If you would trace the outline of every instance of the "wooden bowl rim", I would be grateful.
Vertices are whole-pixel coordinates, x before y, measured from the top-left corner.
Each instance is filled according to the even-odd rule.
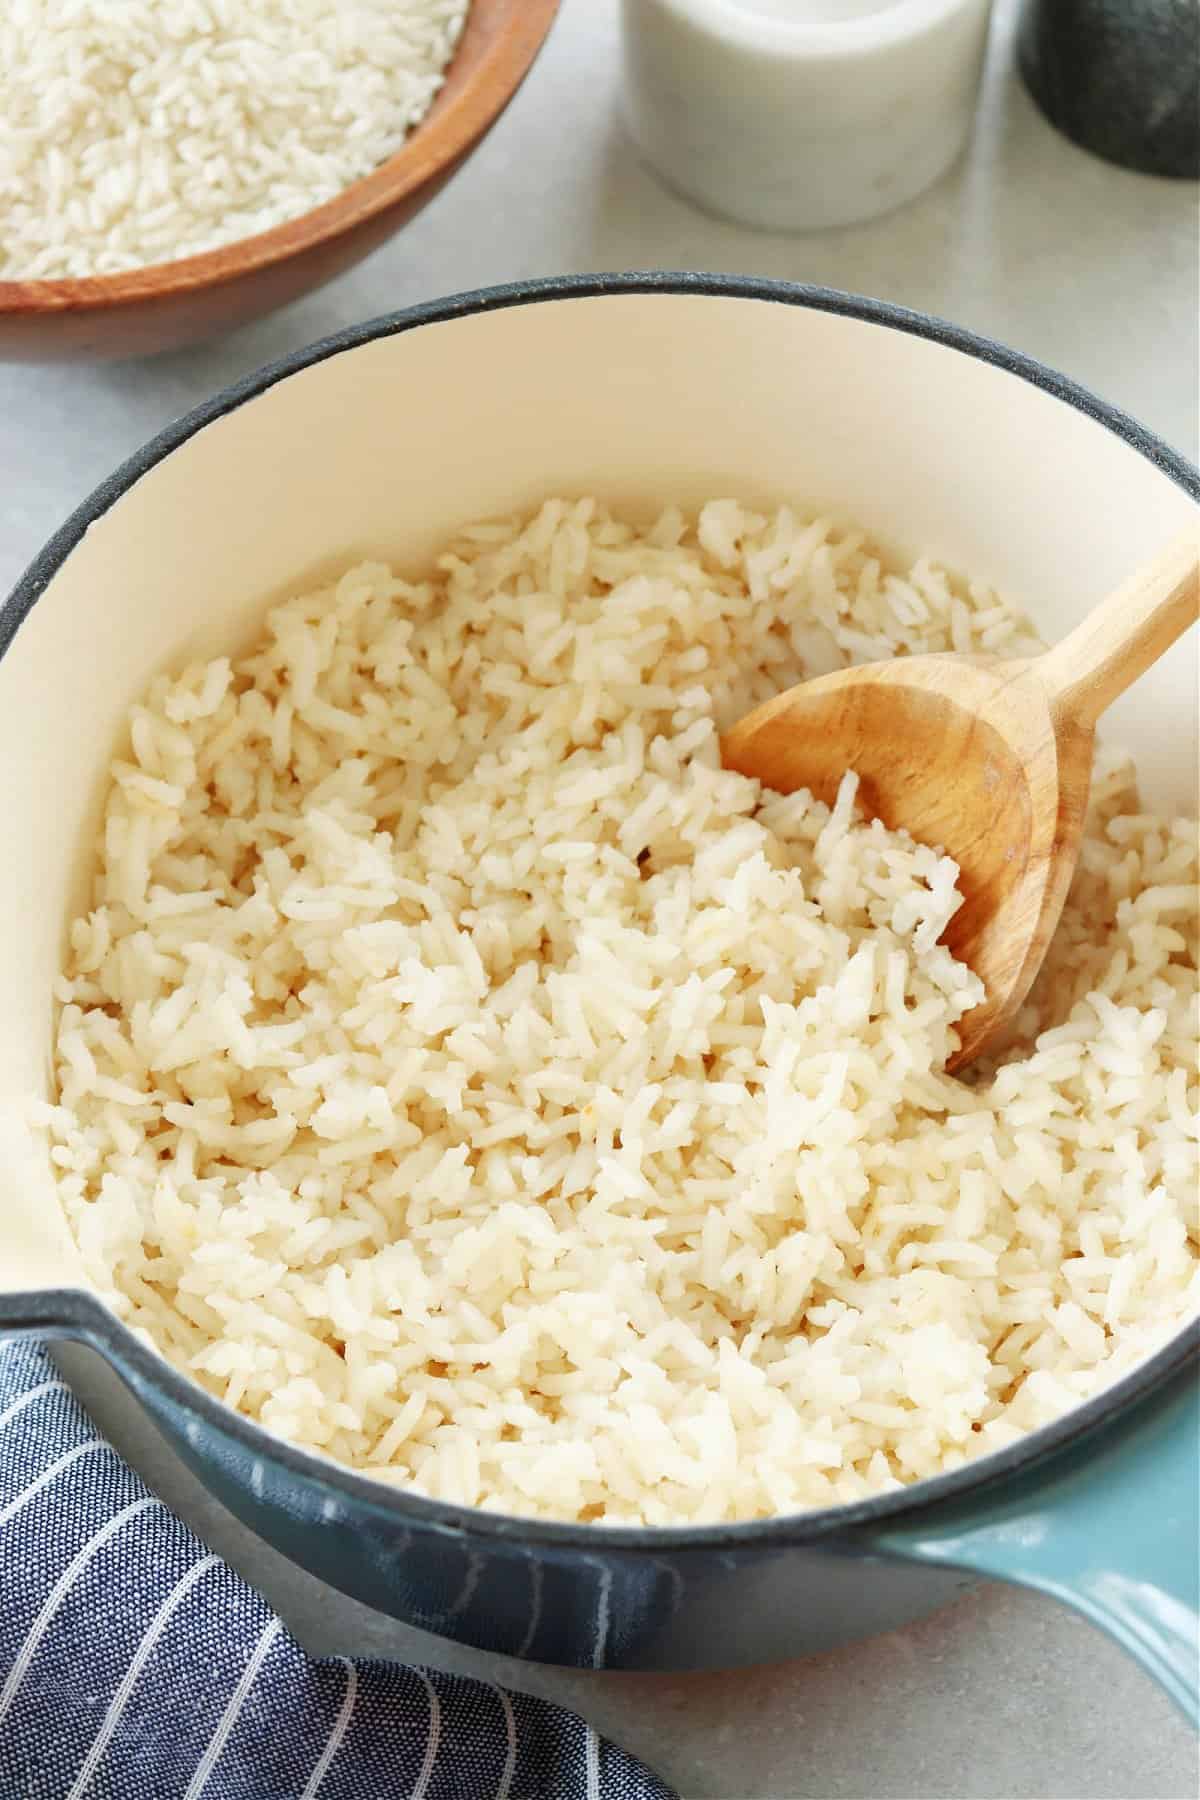
[[[533,62],[552,25],[561,0],[473,0],[446,72],[446,81],[430,111],[393,155],[328,201],[274,227],[196,255],[106,275],[0,281],[0,315],[35,317],[103,310],[215,288],[341,237],[405,199],[447,170],[470,149],[511,98]],[[466,54],[469,67],[460,87],[452,86],[455,67]]]

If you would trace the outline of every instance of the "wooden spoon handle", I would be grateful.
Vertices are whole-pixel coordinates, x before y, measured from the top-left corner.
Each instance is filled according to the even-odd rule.
[[[1037,670],[1052,694],[1058,712],[1072,716],[1087,728],[1093,726],[1109,705],[1162,656],[1200,614],[1200,524],[1190,526],[1159,555],[1102,601],[1075,630],[1037,661]]]

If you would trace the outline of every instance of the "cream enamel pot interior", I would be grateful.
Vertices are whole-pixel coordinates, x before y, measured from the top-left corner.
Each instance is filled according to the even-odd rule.
[[[1196,1326],[1190,1326],[1107,1393],[1009,1449],[901,1493],[816,1514],[737,1525],[645,1531],[536,1523],[408,1497],[289,1447],[228,1410],[143,1347],[85,1287],[52,1187],[44,1149],[26,1125],[29,1096],[46,1092],[55,978],[68,914],[79,900],[104,775],[123,711],[153,671],[244,642],[268,598],[354,556],[381,552],[415,571],[459,521],[533,502],[548,491],[591,492],[638,510],[729,492],[757,501],[792,497],[863,520],[899,549],[925,547],[1016,595],[1057,639],[1114,580],[1199,516],[1197,472],[1102,404],[1019,356],[921,316],[827,292],[715,277],[644,275],[531,284],[440,302],[347,332],[255,376],[167,430],[100,489],[63,528],[17,588],[0,623],[0,755],[6,775],[0,861],[0,1330],[79,1338],[101,1351],[210,1490],[276,1547],[345,1591],[425,1628],[507,1654],[593,1667],[723,1666],[802,1653],[897,1624],[939,1605],[979,1571],[1027,1582],[1082,1608],[1125,1642],[1184,1704],[1196,1708]],[[1196,644],[1185,639],[1112,710],[1108,728],[1138,753],[1149,799],[1196,809]]]

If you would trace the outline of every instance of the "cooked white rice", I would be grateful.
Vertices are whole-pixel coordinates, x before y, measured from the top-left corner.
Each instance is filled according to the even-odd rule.
[[[257,650],[154,681],[113,769],[90,911],[74,923],[57,1042],[58,1105],[48,1111],[64,1200],[90,1277],[114,1307],[202,1385],[281,1435],[428,1496],[568,1519],[660,1522],[744,1518],[844,1501],[948,1469],[1057,1415],[1147,1353],[1197,1305],[1196,827],[1141,813],[1128,765],[1099,770],[1079,872],[1015,1059],[967,1085],[942,1073],[957,1022],[981,988],[937,941],[956,903],[952,862],[854,815],[851,778],[832,811],[800,795],[784,799],[719,768],[716,728],[798,677],[897,651],[1031,649],[1030,629],[998,598],[923,561],[898,574],[854,531],[721,501],[639,532],[588,502],[551,501],[535,516],[466,530],[421,583],[371,564],[275,608]]]
[[[3,0],[0,4],[0,279],[47,279],[108,274],[200,253],[273,227],[326,201],[389,157],[432,104],[462,26],[470,0]]]

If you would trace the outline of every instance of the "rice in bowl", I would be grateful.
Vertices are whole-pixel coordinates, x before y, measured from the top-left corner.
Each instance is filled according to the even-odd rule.
[[[47,1112],[62,1194],[89,1276],[112,1307],[202,1385],[287,1438],[419,1493],[522,1514],[648,1524],[747,1518],[838,1503],[940,1472],[1054,1417],[1149,1353],[1200,1301],[1197,1216],[1196,824],[1142,814],[1128,763],[1101,760],[1077,880],[1013,1053],[962,1083],[942,1069],[980,985],[937,941],[957,902],[953,862],[856,814],[851,776],[832,810],[720,769],[716,732],[781,686],[854,660],[946,649],[1021,654],[1038,647],[1029,626],[998,597],[923,561],[897,570],[857,530],[723,501],[637,529],[591,503],[554,500],[533,516],[465,530],[422,582],[373,564],[274,608],[255,651],[158,679],[133,714],[108,797],[90,910],[73,924],[57,1037],[58,1100]]]

